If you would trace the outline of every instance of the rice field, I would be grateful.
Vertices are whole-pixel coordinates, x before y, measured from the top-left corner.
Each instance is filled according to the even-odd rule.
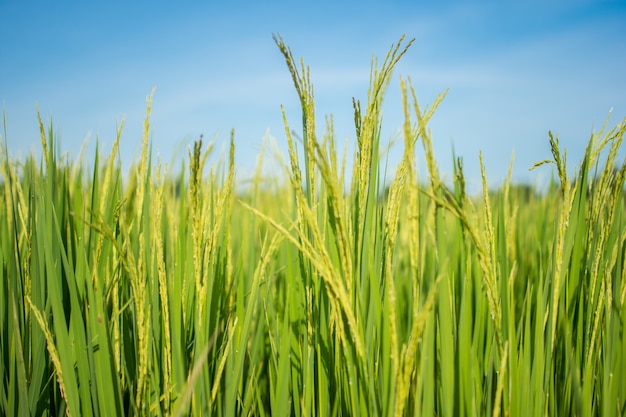
[[[392,179],[385,183],[380,142],[381,106],[395,66],[412,44],[401,38],[381,61],[373,61],[367,103],[354,102],[355,154],[347,156],[335,138],[331,120],[320,130],[314,109],[313,85],[307,68],[276,35],[301,103],[303,131],[295,136],[285,116],[286,149],[282,180],[262,175],[266,149],[259,156],[256,176],[244,187],[237,183],[234,155],[236,134],[232,132],[228,156],[208,164],[214,145],[197,140],[177,173],[153,158],[149,139],[152,96],[148,96],[141,159],[126,171],[121,165],[118,149],[123,125],[110,152],[96,151],[89,171],[81,158],[73,162],[61,157],[52,129],[39,120],[42,156],[12,159],[5,135],[0,146],[0,416],[220,415],[289,416],[521,416],[534,415],[609,416],[626,415],[626,259],[625,162],[617,160],[626,129],[626,120],[592,133],[583,160],[572,171],[557,135],[548,134],[552,155],[537,155],[537,169],[554,171],[554,182],[542,193],[503,178],[501,189],[490,190],[481,157],[483,193],[477,196],[467,194],[461,158],[456,159],[452,185],[444,183],[435,158],[428,123],[446,94],[423,107],[408,79],[400,79],[404,112],[403,155]],[[424,154],[429,177],[419,181],[416,153]],[[352,158],[353,170],[345,170],[347,158]]]

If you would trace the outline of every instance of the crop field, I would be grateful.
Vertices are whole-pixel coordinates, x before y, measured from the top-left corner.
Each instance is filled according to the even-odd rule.
[[[626,414],[626,224],[625,195],[626,163],[618,160],[626,128],[626,120],[592,133],[583,160],[572,170],[556,135],[547,135],[552,155],[537,155],[537,169],[555,172],[553,180],[545,191],[513,184],[509,175],[498,190],[490,189],[481,156],[483,192],[477,196],[466,193],[462,159],[456,159],[452,184],[443,181],[434,156],[428,123],[446,94],[422,107],[409,80],[400,78],[404,113],[403,158],[387,182],[380,143],[381,105],[394,67],[413,43],[401,39],[380,62],[373,61],[367,103],[354,102],[355,154],[346,156],[336,141],[330,119],[322,130],[317,123],[308,68],[294,57],[282,38],[275,36],[301,101],[303,131],[295,135],[284,117],[288,154],[284,157],[282,181],[263,176],[263,149],[254,179],[242,186],[236,181],[233,132],[226,158],[208,164],[214,145],[196,141],[178,172],[171,172],[152,156],[149,138],[152,96],[148,97],[141,158],[124,171],[117,153],[123,125],[109,154],[96,151],[89,170],[83,160],[61,158],[53,131],[40,120],[42,157],[11,158],[4,131],[0,154],[0,416],[220,415],[227,416],[409,416],[614,416]],[[419,182],[416,153],[424,154],[429,177]],[[352,159],[353,170],[346,170],[346,158]]]

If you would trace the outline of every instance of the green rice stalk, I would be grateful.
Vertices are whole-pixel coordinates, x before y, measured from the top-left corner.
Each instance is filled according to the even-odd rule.
[[[498,382],[496,390],[495,398],[495,402],[493,410],[493,417],[499,417],[501,413],[501,404],[506,378],[507,364],[509,349],[508,341],[504,345],[498,376]]]
[[[25,301],[45,336],[47,343],[47,347],[52,363],[54,367],[61,395],[65,401],[72,401],[68,397],[67,390],[65,386],[63,369],[59,355],[55,343],[54,338],[44,318],[39,310],[32,302],[29,296],[25,296]],[[69,417],[71,414],[71,406],[66,409],[66,413]]]
[[[486,288],[489,305],[490,315],[495,329],[495,333],[499,356],[501,358],[504,352],[504,343],[502,333],[502,313],[501,300],[497,284],[497,275],[495,261],[495,241],[492,216],[491,211],[491,207],[485,170],[481,151],[479,157],[483,189],[485,240],[482,248],[479,248],[479,256],[481,265],[484,275],[484,281]]]
[[[311,205],[316,195],[317,188],[314,162],[310,157],[315,154],[314,148],[316,141],[316,132],[314,106],[314,97],[313,86],[310,80],[310,68],[305,66],[301,58],[300,63],[301,71],[296,68],[296,62],[290,49],[285,43],[279,34],[274,34],[273,37],[275,43],[283,55],[293,80],[299,98],[301,102],[304,151],[305,165],[305,176],[308,204]]]
[[[396,394],[394,416],[402,416],[405,410],[407,397],[409,396],[411,385],[411,378],[414,377],[415,367],[415,360],[417,355],[418,345],[421,338],[434,306],[439,284],[443,277],[439,275],[436,280],[433,287],[430,291],[424,304],[421,309],[417,307],[417,301],[413,310],[413,323],[407,343],[403,348],[401,358],[401,365],[396,384],[397,388]]]
[[[164,342],[163,360],[164,392],[163,402],[166,406],[164,411],[168,412],[171,401],[171,394],[173,389],[171,377],[172,373],[172,347],[169,310],[170,306],[168,289],[167,284],[167,274],[164,256],[164,251],[163,238],[161,224],[162,207],[164,206],[163,194],[164,188],[163,176],[166,176],[166,172],[162,172],[160,165],[156,171],[156,183],[153,189],[153,197],[151,202],[152,224],[152,232],[157,267],[159,291],[161,306]]]

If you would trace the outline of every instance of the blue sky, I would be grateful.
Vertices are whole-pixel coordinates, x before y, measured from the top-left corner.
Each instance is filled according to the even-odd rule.
[[[286,142],[280,107],[284,105],[292,127],[300,129],[299,103],[283,59],[273,42],[271,33],[280,33],[297,58],[302,56],[311,69],[320,135],[325,114],[334,114],[338,142],[355,143],[351,97],[366,101],[372,54],[382,58],[403,33],[417,40],[396,69],[385,101],[382,143],[397,135],[402,122],[398,76],[410,77],[422,106],[431,103],[438,93],[450,90],[431,123],[435,152],[442,172],[450,177],[452,148],[463,158],[470,185],[479,185],[478,153],[482,150],[489,179],[497,186],[506,175],[511,155],[515,151],[514,179],[535,182],[550,176],[550,168],[527,172],[534,162],[550,157],[547,130],[558,133],[572,168],[579,162],[592,130],[600,128],[612,108],[611,126],[626,117],[626,1],[523,1],[434,2],[423,6],[416,2],[267,2],[260,4],[240,1],[185,4],[128,2],[78,2],[61,5],[55,2],[19,2],[0,0],[0,100],[5,109],[8,148],[13,157],[39,150],[36,104],[47,123],[51,118],[63,151],[75,157],[87,137],[92,148],[97,140],[106,153],[115,139],[116,126],[125,118],[121,149],[122,163],[127,168],[140,151],[146,96],[156,87],[151,123],[153,149],[166,163],[183,160],[189,144],[201,134],[224,145],[234,127],[238,176],[243,179],[252,171],[261,145],[268,132],[284,151]],[[400,144],[389,152],[391,166],[397,162],[402,152]]]

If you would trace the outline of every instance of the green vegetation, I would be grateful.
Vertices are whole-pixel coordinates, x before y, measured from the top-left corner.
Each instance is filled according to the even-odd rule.
[[[444,186],[434,158],[428,123],[444,96],[421,108],[409,81],[401,80],[404,110],[404,155],[386,191],[380,166],[381,104],[395,65],[412,43],[394,44],[381,65],[374,60],[367,103],[354,102],[357,149],[349,180],[328,119],[324,135],[318,136],[309,68],[297,63],[281,38],[276,37],[302,103],[302,149],[298,149],[285,117],[289,157],[283,167],[289,181],[266,181],[261,177],[262,153],[256,176],[246,190],[236,188],[233,133],[228,159],[205,167],[211,149],[196,141],[185,167],[174,175],[152,157],[149,143],[151,95],[148,100],[141,159],[127,174],[122,171],[117,153],[122,127],[108,157],[96,151],[91,174],[81,161],[60,160],[53,132],[41,123],[42,159],[11,160],[5,144],[0,150],[0,336],[0,415],[270,415],[274,416],[465,415],[626,415],[626,280],[626,222],[624,202],[625,165],[616,163],[626,123],[594,133],[574,178],[568,177],[565,154],[554,136],[549,137],[558,180],[546,193],[533,193],[506,180],[498,193],[488,193],[486,175],[482,168],[483,194],[479,199],[466,195],[462,161],[455,160],[454,187]],[[423,147],[429,175],[427,184],[417,182],[415,149]]]

